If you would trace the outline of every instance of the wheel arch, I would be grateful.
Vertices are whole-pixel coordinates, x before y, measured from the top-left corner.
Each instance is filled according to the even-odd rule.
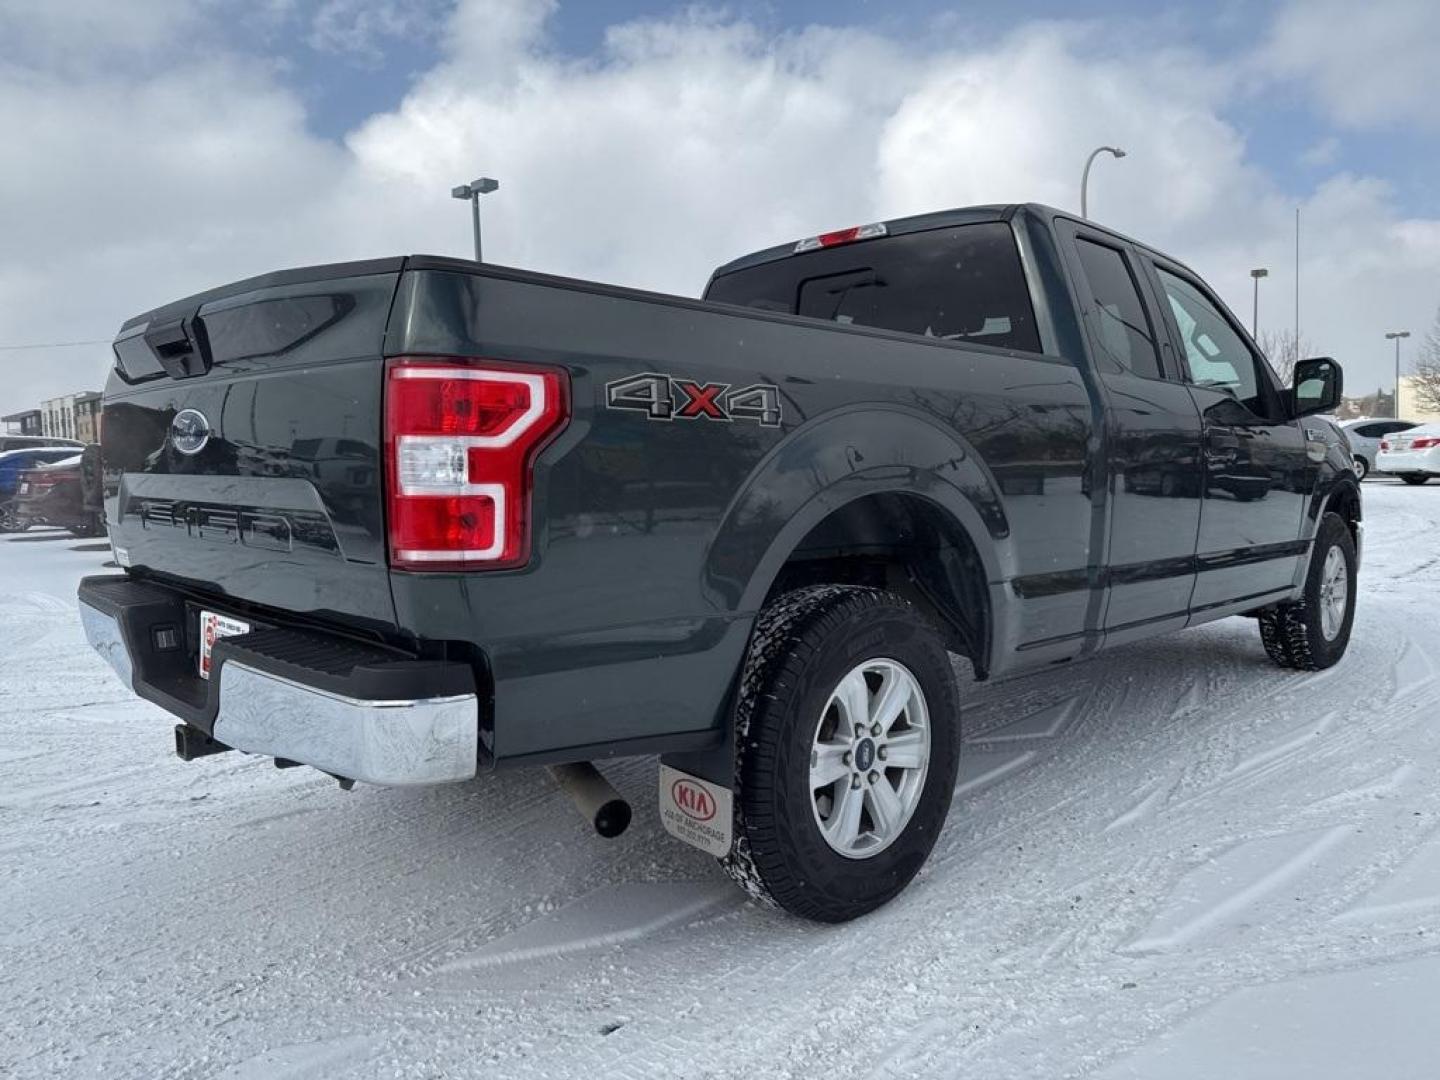
[[[1332,483],[1311,502],[1307,523],[1310,550],[1297,569],[1295,586],[1298,591],[1307,579],[1316,551],[1315,539],[1325,514],[1334,512],[1344,520],[1350,532],[1355,548],[1357,570],[1360,563],[1363,544],[1363,509],[1359,483],[1352,473],[1348,478],[1342,475],[1335,476]]]
[[[888,405],[838,410],[804,425],[766,455],[727,509],[705,559],[705,585],[721,604],[747,612],[759,610],[769,598],[788,587],[825,581],[885,584],[920,604],[982,672],[990,666],[992,642],[1005,639],[995,621],[1005,613],[991,598],[991,584],[1014,576],[1011,534],[997,484],[973,448],[956,432],[920,410]],[[880,583],[871,576],[878,565],[889,568]]]
[[[993,604],[983,558],[972,534],[952,513],[928,496],[905,490],[861,494],[831,511],[798,540],[772,579],[763,603],[795,588],[825,583],[870,585],[897,594],[915,604],[946,637],[950,649],[971,659],[980,678],[988,673],[993,637]]]

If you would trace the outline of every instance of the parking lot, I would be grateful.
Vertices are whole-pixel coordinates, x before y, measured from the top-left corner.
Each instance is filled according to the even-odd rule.
[[[636,825],[617,842],[597,841],[541,772],[515,772],[436,790],[341,789],[325,775],[228,754],[185,765],[172,755],[169,717],[132,697],[84,643],[72,601],[77,580],[108,563],[106,545],[40,529],[0,539],[0,986],[0,1074],[8,1077],[621,1076],[1031,1077],[1433,1076],[1433,1004],[1440,992],[1440,635],[1440,483],[1412,488],[1382,477],[1365,482],[1366,543],[1354,637],[1345,661],[1324,673],[1286,673],[1268,663],[1253,622],[1238,618],[1113,652],[1091,663],[1006,683],[964,687],[966,749],[955,804],[934,856],[913,887],[880,913],[839,928],[807,924],[749,905],[705,855],[668,841],[656,820],[653,761],[626,762],[613,776],[636,807]]]

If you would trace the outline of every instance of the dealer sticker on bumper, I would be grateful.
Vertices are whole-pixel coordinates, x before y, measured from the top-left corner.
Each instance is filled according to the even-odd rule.
[[[200,640],[199,673],[202,678],[209,679],[211,674],[211,655],[215,642],[223,637],[243,635],[250,632],[251,627],[248,623],[212,611],[202,611],[199,618]]]
[[[723,857],[731,851],[733,827],[732,792],[726,788],[661,764],[659,778],[660,814],[663,826],[674,837],[717,857]]]

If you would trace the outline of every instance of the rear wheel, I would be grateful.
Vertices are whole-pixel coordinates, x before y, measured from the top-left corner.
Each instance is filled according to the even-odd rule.
[[[1406,484],[1419,486],[1426,483],[1430,477],[1428,473],[1406,473],[1401,475],[1401,478]]]
[[[1267,653],[1273,661],[1283,667],[1307,670],[1318,670],[1332,666],[1344,655],[1350,637],[1355,610],[1356,574],[1354,540],[1345,521],[1336,514],[1326,513],[1318,531],[1302,596],[1299,601],[1277,605],[1259,613],[1260,632]]]
[[[750,894],[801,916],[827,922],[843,922],[873,910],[897,895],[923,865],[945,821],[955,781],[959,747],[958,704],[953,670],[941,636],[915,608],[900,597],[879,590],[845,586],[817,586],[785,594],[762,611],[756,627],[736,709],[737,735],[735,845],[721,864]]]
[[[1358,478],[1362,480],[1366,478],[1370,470],[1370,466],[1367,460],[1357,455],[1354,459],[1354,470]]]
[[[29,522],[18,517],[11,503],[7,502],[0,505],[0,533],[21,532],[26,531],[29,527]]]

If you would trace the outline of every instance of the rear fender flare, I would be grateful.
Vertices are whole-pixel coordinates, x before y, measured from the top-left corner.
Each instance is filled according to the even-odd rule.
[[[767,453],[727,507],[704,559],[704,588],[718,605],[750,614],[759,609],[786,560],[809,531],[842,505],[871,494],[900,493],[924,497],[946,511],[966,530],[983,565],[987,583],[1013,577],[1014,559],[1010,530],[997,484],[973,448],[959,435],[922,411],[901,406],[871,406],[836,410],[802,426]]]

